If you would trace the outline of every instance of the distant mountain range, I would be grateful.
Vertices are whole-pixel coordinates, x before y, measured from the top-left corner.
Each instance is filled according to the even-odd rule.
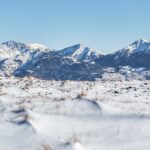
[[[112,75],[116,74],[118,78],[118,74],[126,78],[126,79],[132,76],[132,79],[142,76],[142,79],[149,79],[150,77],[149,73],[150,67],[150,41],[141,39],[134,42],[128,46],[122,49],[110,54],[105,55],[86,46],[79,44],[65,48],[61,50],[54,50],[50,49],[45,46],[38,44],[26,44],[13,41],[3,42],[5,43],[0,44],[0,76],[18,76],[16,77],[33,76],[41,79],[52,80],[95,80],[99,78],[103,78],[106,74]]]

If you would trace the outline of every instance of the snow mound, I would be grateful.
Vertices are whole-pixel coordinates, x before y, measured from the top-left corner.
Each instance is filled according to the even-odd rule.
[[[101,112],[101,109],[97,102],[95,101],[83,99],[84,100],[77,100],[69,101],[63,104],[63,108],[67,110],[67,112],[68,110],[70,114],[79,114],[79,112],[81,116],[81,114],[83,115],[87,115],[96,114]]]
[[[68,115],[72,116],[72,115],[76,116],[80,115],[84,116],[93,115],[97,115],[101,113],[101,108],[99,104],[95,101],[94,100],[80,99],[82,100],[77,99],[77,100],[68,101],[58,102],[54,102],[55,108],[54,107],[52,108],[56,110],[56,111],[52,113],[57,114],[61,114]]]

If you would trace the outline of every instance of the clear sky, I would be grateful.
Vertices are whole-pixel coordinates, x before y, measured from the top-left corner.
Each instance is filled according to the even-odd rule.
[[[142,38],[150,40],[150,0],[0,0],[0,42],[12,40],[29,43],[41,43],[48,46],[50,48],[58,49],[66,47],[74,44],[81,43],[90,47],[101,51],[105,53],[115,51],[125,46],[134,41]]]

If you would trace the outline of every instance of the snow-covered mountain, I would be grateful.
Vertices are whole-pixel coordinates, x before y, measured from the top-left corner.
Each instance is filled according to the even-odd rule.
[[[36,77],[49,80],[53,79],[60,80],[94,80],[102,77],[104,73],[110,69],[103,69],[111,67],[115,69],[114,73],[120,73],[126,76],[132,76],[133,79],[136,74],[136,77],[140,76],[139,74],[143,73],[142,76],[146,77],[146,80],[150,78],[149,68],[150,70],[150,42],[142,39],[139,40],[132,43],[128,46],[111,54],[103,55],[97,52],[92,50],[88,47],[79,44],[65,48],[61,50],[50,50],[45,46],[38,44],[26,44],[13,41],[10,41],[0,44],[0,75],[5,76],[9,76],[13,75],[21,77],[30,75]],[[121,68],[125,66],[129,66],[129,70],[125,70],[125,74],[123,69]],[[138,68],[144,68],[142,72],[137,72]],[[133,69],[135,71],[129,71]],[[143,72],[146,70],[149,72]]]
[[[48,80],[93,80],[96,78],[100,78],[101,76],[101,68],[98,68],[91,62],[95,59],[100,57],[102,55],[99,53],[94,51],[87,47],[80,45],[82,44],[76,44],[78,45],[71,46],[67,48],[60,50],[55,50],[47,52],[44,52],[42,56],[37,58],[37,57],[34,58],[29,61],[22,66],[20,67],[14,72],[15,76],[23,77],[24,76],[32,76]]]
[[[116,55],[117,53],[119,58],[119,54],[121,56],[128,56],[132,55],[136,53],[146,53],[144,54],[149,53],[150,53],[150,41],[148,41],[144,39],[139,39],[141,40],[138,40],[134,42],[128,46],[116,52]]]
[[[8,47],[13,50],[18,50],[24,52],[25,52],[29,50],[32,51],[30,50],[35,50],[39,49],[40,50],[44,50],[49,49],[47,47],[41,44],[33,43],[35,44],[27,44],[19,42],[13,41],[8,41],[4,42],[0,45],[4,45]]]
[[[96,59],[95,61],[100,65],[104,67],[108,66],[112,67],[127,66],[135,67],[135,68],[139,67],[143,67],[150,68],[150,41],[147,41],[143,39],[141,39],[134,42],[128,46],[120,50],[119,50],[114,53],[106,55],[101,58]]]
[[[67,57],[71,57],[77,60],[82,61],[91,61],[101,56],[103,54],[101,54],[97,51],[95,51],[90,48],[86,46],[84,46],[81,44],[77,44],[63,49],[61,50],[56,51],[57,54],[64,57],[64,56]]]
[[[12,74],[14,70],[26,63],[29,60],[36,56],[41,54],[44,49],[47,50],[47,48],[41,45],[30,44],[26,44],[18,42],[12,41],[8,41],[1,44],[0,45],[0,75],[4,75],[8,76]]]

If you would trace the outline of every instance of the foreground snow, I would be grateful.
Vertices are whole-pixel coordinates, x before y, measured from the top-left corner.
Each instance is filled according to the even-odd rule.
[[[64,81],[66,82],[58,81],[44,81],[32,78],[17,79],[13,78],[0,80],[0,149],[5,150],[74,150],[134,150],[132,149],[141,150],[150,150],[150,145],[149,141],[150,137],[150,103],[149,99],[150,91],[149,92],[150,85],[150,81],[108,81],[84,82]]]

